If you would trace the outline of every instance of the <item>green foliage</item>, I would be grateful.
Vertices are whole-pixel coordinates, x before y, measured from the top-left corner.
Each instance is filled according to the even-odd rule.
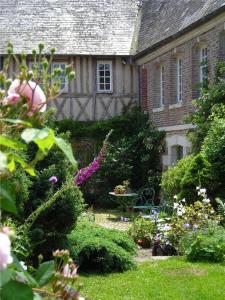
[[[200,153],[194,156],[193,156],[192,160],[189,161],[189,164],[186,169],[181,178],[181,182],[180,191],[177,195],[180,199],[185,198],[188,204],[189,203],[193,203],[198,197],[196,190],[196,187],[207,187],[207,193],[210,197],[213,193],[214,183],[215,181],[212,173],[211,172],[211,166],[210,164],[202,153]]]
[[[211,165],[211,172],[213,175],[214,180],[213,191],[215,197],[225,197],[225,180],[224,182],[225,174],[225,118],[215,118],[209,131],[205,139],[202,147],[202,151],[208,161]]]
[[[196,125],[196,128],[190,132],[190,138],[193,145],[193,149],[197,152],[201,151],[201,146],[213,122],[215,117],[219,116],[221,118],[225,118],[225,82],[224,78],[225,70],[225,63],[221,61],[217,64],[216,69],[216,75],[214,83],[211,84],[205,87],[201,90],[201,94],[199,98],[195,100],[194,104],[196,109],[190,116],[187,121],[192,124]]]
[[[189,204],[194,202],[199,198],[195,187],[207,187],[207,193],[211,198],[215,197],[217,189],[217,179],[212,169],[212,165],[207,159],[203,152],[195,155],[191,155],[184,158],[179,161],[176,166],[170,168],[163,174],[161,183],[162,191],[163,195],[172,206],[175,194],[180,200],[184,198]]]
[[[131,228],[129,230],[129,235],[133,238],[135,242],[144,248],[150,248],[150,245],[151,247],[153,243],[153,239],[155,232],[156,228],[155,227],[155,223],[151,220],[142,218],[136,218],[133,223]]]
[[[225,261],[225,232],[224,228],[216,226],[218,227],[212,227],[202,230],[186,234],[182,239],[180,245],[183,251],[187,256],[188,260],[193,261],[203,261],[216,262],[216,263]]]
[[[69,235],[69,239],[71,244],[71,255],[73,259],[77,262],[82,270],[89,271],[100,271],[104,272],[117,271],[124,271],[133,268],[134,266],[131,255],[135,254],[135,245],[132,240],[127,234],[116,230],[112,230],[101,227],[93,224],[86,223],[82,223]]]
[[[97,174],[88,182],[82,188],[86,199],[90,199],[96,203],[106,206],[110,204],[108,192],[113,190],[114,187],[124,180],[130,180],[132,189],[138,189],[146,185],[152,185],[158,195],[159,190],[159,184],[161,172],[160,155],[163,149],[162,141],[164,136],[164,132],[159,132],[149,121],[148,116],[137,109],[133,109],[131,112],[127,113],[123,116],[118,117],[114,117],[108,120],[100,121],[93,123],[75,122],[71,120],[65,120],[57,122],[56,125],[61,133],[67,130],[71,131],[71,139],[85,141],[88,137],[92,139],[92,144],[94,139],[96,148],[110,128],[114,130],[110,139],[110,144],[106,155]]]
[[[78,217],[84,208],[84,201],[81,193],[78,187],[74,184],[67,186],[66,191],[62,192],[56,202],[50,207],[43,211],[31,227],[29,234],[32,252],[32,258],[41,253],[44,255],[45,259],[50,258],[52,254],[52,250],[61,249],[65,249],[68,244],[66,235],[74,226]],[[45,203],[65,186],[69,183],[73,181],[74,168],[57,148],[53,148],[47,157],[37,165],[37,176],[32,179],[32,184],[29,189],[30,198],[24,203],[24,210],[20,217],[21,219],[25,219],[39,207]],[[58,181],[54,186],[49,182],[49,178],[54,175],[57,175]]]
[[[178,162],[176,166],[172,167],[171,167],[166,171],[163,173],[162,178],[161,184],[162,192],[163,196],[170,205],[172,205],[174,201],[174,196],[178,194],[181,190],[181,181],[184,174],[190,164],[190,163],[193,159],[193,155],[189,155],[179,161]]]

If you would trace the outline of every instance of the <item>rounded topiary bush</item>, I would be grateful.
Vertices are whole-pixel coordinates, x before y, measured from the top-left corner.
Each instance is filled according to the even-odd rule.
[[[125,233],[116,230],[112,230],[104,228],[94,224],[88,223],[84,223],[78,225],[76,229],[69,234],[69,239],[71,246],[71,255],[73,259],[77,262],[81,270],[95,272],[100,272],[123,271],[131,269],[135,266],[132,260],[132,256],[135,252],[136,247],[134,243],[130,237]]]

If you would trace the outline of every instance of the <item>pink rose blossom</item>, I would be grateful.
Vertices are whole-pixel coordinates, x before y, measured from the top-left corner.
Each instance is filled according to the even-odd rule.
[[[34,112],[41,111],[39,112],[44,112],[46,109],[46,98],[43,91],[42,90],[39,85],[38,86],[35,82],[31,81],[26,82],[26,81],[21,82],[19,79],[15,79],[10,86],[8,91],[8,95],[6,99],[7,100],[7,104],[14,104],[18,102],[20,97],[21,96],[26,98],[28,102],[29,108],[29,115],[32,116]]]
[[[13,261],[13,259],[11,255],[11,242],[7,234],[0,232],[0,270],[4,269],[8,266],[7,265],[12,263]]]

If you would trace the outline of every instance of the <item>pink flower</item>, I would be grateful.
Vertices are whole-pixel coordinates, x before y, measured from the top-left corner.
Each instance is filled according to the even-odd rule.
[[[77,273],[77,269],[78,269],[76,265],[73,262],[72,264],[68,265],[70,264],[66,264],[63,270],[63,276],[67,278],[72,278],[76,277]]]
[[[7,265],[12,263],[13,261],[13,259],[11,255],[11,242],[7,234],[0,232],[0,270],[4,269],[8,266]]]
[[[53,176],[49,178],[49,183],[50,181],[53,185],[54,184],[58,182],[58,178],[55,176]]]
[[[8,91],[8,95],[6,99],[7,100],[7,104],[14,104],[18,102],[20,97],[21,96],[27,99],[28,102],[29,114],[32,117],[33,113],[38,111],[43,112],[47,109],[46,102],[46,98],[43,91],[42,90],[39,85],[38,86],[35,82],[31,81],[26,82],[26,81],[21,82],[19,79],[15,79],[10,86]]]

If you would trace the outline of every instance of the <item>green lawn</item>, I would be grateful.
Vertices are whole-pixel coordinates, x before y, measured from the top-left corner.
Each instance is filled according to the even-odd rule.
[[[117,273],[106,275],[80,275],[80,281],[84,283],[84,288],[81,294],[91,300],[131,300],[129,299],[142,300],[225,300],[225,265],[201,263],[189,263],[182,259],[174,258],[164,261],[152,261],[139,265],[137,270],[121,273]]]

